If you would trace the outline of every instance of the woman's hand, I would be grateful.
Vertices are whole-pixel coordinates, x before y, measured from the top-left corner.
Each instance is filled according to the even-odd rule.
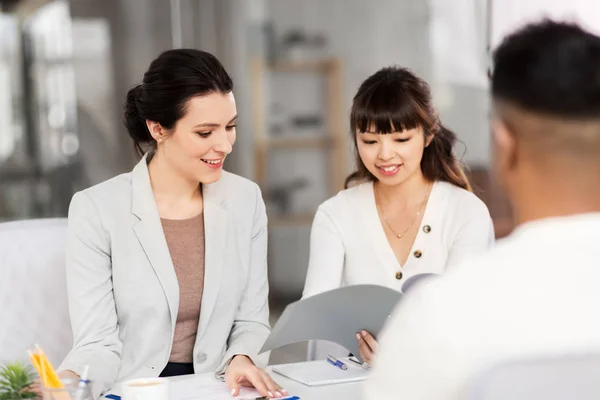
[[[378,343],[370,333],[364,330],[356,334],[358,342],[359,347],[360,355],[363,361],[371,365],[378,347]]]
[[[28,392],[35,393],[40,399],[43,398],[42,386],[40,380],[41,379],[36,379],[31,385],[24,390],[24,391]],[[58,373],[60,380],[67,379],[72,379],[78,381],[81,377],[73,371],[69,370],[65,370]]]
[[[265,371],[258,367],[246,356],[242,355],[238,355],[233,358],[228,367],[225,374],[225,381],[233,397],[239,395],[239,386],[254,387],[263,396],[267,396],[271,398],[278,398],[287,395],[287,391],[283,389],[276,383],[272,379]]]

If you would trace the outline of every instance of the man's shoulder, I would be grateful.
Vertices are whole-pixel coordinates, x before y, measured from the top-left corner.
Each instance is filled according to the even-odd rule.
[[[415,288],[417,302],[423,307],[440,310],[439,315],[456,315],[485,303],[487,298],[496,301],[498,295],[502,298],[515,279],[529,279],[524,271],[527,267],[523,265],[526,261],[520,241],[510,238],[499,241],[493,248],[486,252],[472,257],[463,263],[457,265],[442,275],[433,278]]]

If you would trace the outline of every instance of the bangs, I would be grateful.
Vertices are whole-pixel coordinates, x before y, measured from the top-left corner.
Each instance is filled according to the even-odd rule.
[[[350,118],[353,132],[387,134],[395,132],[401,132],[405,130],[409,130],[428,125],[425,120],[427,114],[415,101],[409,94],[392,85],[387,85],[383,84],[378,86],[356,98],[352,107]]]

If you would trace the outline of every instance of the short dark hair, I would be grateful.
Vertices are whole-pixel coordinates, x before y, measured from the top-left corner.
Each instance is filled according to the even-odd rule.
[[[529,24],[506,37],[495,51],[493,59],[494,63],[492,74],[492,95],[494,99],[511,103],[527,111],[571,119],[600,119],[600,37],[586,31],[574,23],[560,22],[545,19],[538,22]]]
[[[193,49],[175,49],[163,52],[151,64],[144,76],[142,84],[136,86],[128,92],[123,116],[124,123],[133,141],[136,150],[140,156],[146,151],[154,149],[156,144],[147,128],[146,120],[157,122],[167,129],[172,129],[178,120],[185,115],[187,102],[193,97],[216,93],[227,94],[233,90],[233,84],[231,79],[220,62],[210,53]]]

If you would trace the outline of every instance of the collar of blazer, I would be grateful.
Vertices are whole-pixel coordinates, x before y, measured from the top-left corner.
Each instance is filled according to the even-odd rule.
[[[139,219],[134,225],[134,230],[140,243],[162,286],[168,303],[171,316],[172,330],[174,330],[179,306],[179,286],[162,227],[157,207],[151,187],[146,154],[134,168],[132,172],[132,213]],[[205,242],[205,269],[204,288],[199,326],[199,333],[203,332],[207,325],[217,300],[220,286],[222,268],[225,256],[229,214],[225,205],[224,186],[219,181],[203,186]]]

